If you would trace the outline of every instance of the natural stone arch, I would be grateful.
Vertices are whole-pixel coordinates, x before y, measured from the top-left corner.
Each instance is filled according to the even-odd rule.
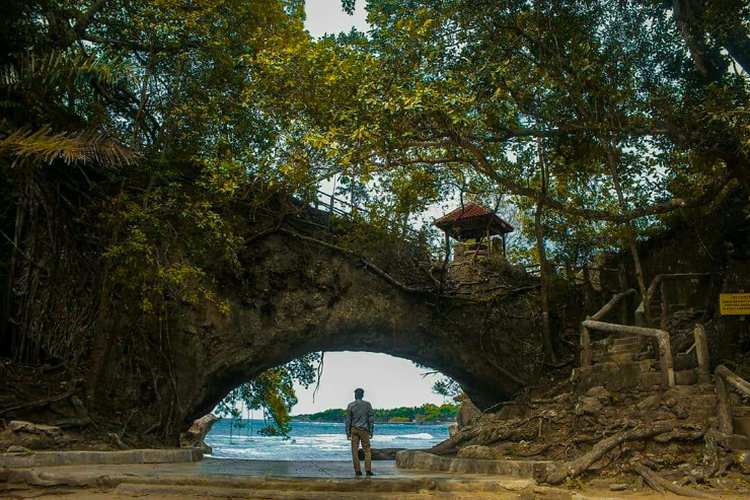
[[[208,412],[233,388],[266,370],[313,351],[357,350],[385,353],[412,360],[434,368],[456,379],[479,408],[486,409],[511,396],[534,378],[534,362],[541,348],[534,303],[524,291],[494,302],[476,303],[441,300],[439,308],[435,297],[406,292],[366,269],[348,255],[332,249],[305,242],[283,233],[274,233],[255,242],[243,254],[243,264],[246,270],[242,287],[233,284],[217,291],[231,306],[232,313],[224,317],[210,305],[180,317],[174,367],[180,414],[174,426],[184,429],[195,419]]]

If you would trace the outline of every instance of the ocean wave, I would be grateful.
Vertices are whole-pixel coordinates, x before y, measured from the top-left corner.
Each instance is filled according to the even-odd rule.
[[[217,422],[206,438],[206,442],[213,447],[213,457],[229,459],[284,460],[349,460],[351,456],[350,443],[346,438],[341,424],[294,422],[290,440],[277,436],[262,436],[256,433],[263,422],[252,421],[252,426],[230,432],[229,421]],[[375,433],[372,443],[373,448],[427,448],[447,438],[447,426],[388,424],[376,424]]]

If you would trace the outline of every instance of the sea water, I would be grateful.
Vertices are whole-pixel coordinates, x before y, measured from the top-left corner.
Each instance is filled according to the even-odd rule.
[[[205,440],[213,449],[212,456],[218,458],[230,458],[276,460],[347,460],[351,458],[350,443],[346,437],[343,423],[304,422],[293,422],[289,438],[262,436],[257,433],[264,425],[263,420],[242,420],[243,428],[231,427],[231,419],[221,419],[215,423]],[[428,448],[448,438],[448,424],[435,424],[385,423],[375,425],[375,434],[371,442],[372,448]]]

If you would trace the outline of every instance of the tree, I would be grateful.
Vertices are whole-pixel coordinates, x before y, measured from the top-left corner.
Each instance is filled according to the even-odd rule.
[[[260,50],[304,39],[302,3],[293,0],[252,3],[238,1],[159,2],[108,0],[70,2],[22,0],[7,7],[0,32],[0,85],[3,91],[0,125],[0,182],[4,186],[0,216],[0,269],[3,273],[0,330],[0,354],[26,363],[62,359],[71,371],[85,375],[89,410],[121,383],[121,377],[152,373],[138,398],[168,407],[180,407],[177,382],[170,374],[175,361],[170,358],[170,332],[180,311],[198,304],[210,304],[221,314],[229,314],[228,305],[215,296],[217,279],[239,279],[238,252],[242,250],[248,205],[264,202],[281,188],[295,191],[291,177],[283,184],[271,182],[282,172],[258,159],[258,152],[277,139],[280,125],[242,97],[253,83],[249,62]],[[286,371],[266,374],[252,389],[268,399],[269,409],[282,411],[291,400]],[[168,411],[158,428],[165,436],[174,433],[176,413]],[[126,331],[116,320],[128,316],[130,323]],[[130,369],[120,370],[123,359]]]
[[[265,371],[251,381],[242,384],[230,392],[220,403],[217,408],[220,415],[232,417],[233,420],[241,416],[241,405],[248,410],[263,410],[264,416],[270,419],[270,423],[258,430],[261,435],[281,436],[288,437],[291,427],[291,419],[290,412],[297,402],[293,384],[296,381],[306,388],[316,380],[316,364],[320,363],[322,358],[320,353],[312,353],[292,361],[286,365]]]

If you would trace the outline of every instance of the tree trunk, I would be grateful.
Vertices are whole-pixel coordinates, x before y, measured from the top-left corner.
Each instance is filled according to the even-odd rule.
[[[544,233],[542,225],[543,202],[540,199],[537,204],[535,215],[535,223],[536,245],[540,263],[540,294],[543,338],[546,361],[553,364],[557,363],[553,345],[549,314],[549,287],[548,278],[549,274],[544,243]],[[545,165],[540,144],[538,149],[541,180],[541,187],[542,193],[546,196],[549,175]]]
[[[649,301],[647,295],[647,288],[637,246],[637,242],[632,224],[628,221],[625,226],[626,234],[632,256],[640,294],[644,304],[644,312],[646,319],[647,326],[651,327],[651,313]],[[608,161],[613,182],[621,211],[625,211],[627,207],[622,190],[617,169],[617,153],[616,146],[613,140],[607,149]]]
[[[548,362],[555,363],[557,362],[553,347],[551,330],[549,316],[549,298],[548,269],[544,244],[543,229],[541,223],[541,217],[543,209],[541,201],[537,206],[535,214],[535,222],[536,244],[540,262],[540,294],[541,306],[542,326],[545,356]]]

